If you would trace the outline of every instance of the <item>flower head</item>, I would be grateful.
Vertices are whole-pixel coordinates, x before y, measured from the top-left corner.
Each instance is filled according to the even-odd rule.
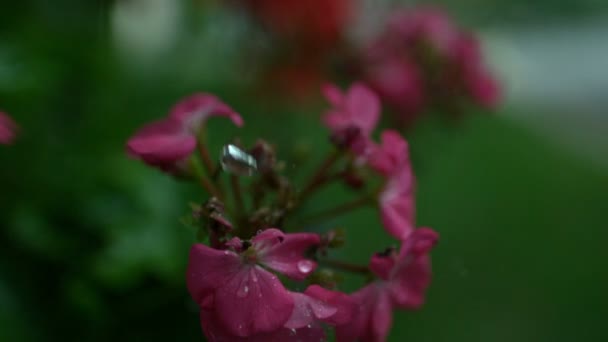
[[[303,254],[309,248],[321,242],[318,235],[302,233],[298,234],[285,234],[277,229],[267,229],[253,238],[249,246],[238,244],[238,239],[233,239],[230,244],[235,250],[218,250],[199,244],[192,247],[187,276],[188,288],[193,299],[204,309],[211,310],[228,334],[244,337],[260,333],[271,332],[281,328],[291,316],[294,306],[294,300],[277,277],[261,266],[264,266],[296,279],[303,279],[316,268],[316,262],[304,258]]]
[[[6,145],[10,144],[15,140],[17,133],[17,126],[15,122],[6,114],[0,111],[0,144],[6,144]]]
[[[349,323],[337,326],[336,330],[338,342],[361,341],[385,341],[392,324],[392,312],[394,308],[407,309],[414,309],[423,305],[425,292],[430,282],[431,277],[429,252],[437,241],[438,235],[433,230],[426,228],[420,228],[413,233],[403,243],[399,253],[390,250],[388,254],[375,255],[370,262],[370,268],[379,279],[354,293],[350,296],[358,303],[359,308],[354,317]]]

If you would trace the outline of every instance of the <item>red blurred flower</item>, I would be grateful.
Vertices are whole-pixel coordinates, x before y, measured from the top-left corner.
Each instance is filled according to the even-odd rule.
[[[258,20],[267,28],[281,37],[293,40],[310,47],[326,47],[335,44],[340,38],[351,14],[353,0],[243,0]]]

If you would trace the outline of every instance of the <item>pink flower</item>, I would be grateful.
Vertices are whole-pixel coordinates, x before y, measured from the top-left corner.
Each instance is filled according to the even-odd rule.
[[[283,326],[291,316],[294,306],[294,299],[276,276],[261,266],[265,266],[295,279],[302,280],[316,268],[316,262],[305,258],[303,254],[311,247],[320,243],[319,235],[309,233],[287,234],[272,228],[264,231],[253,238],[250,246],[243,244],[235,251],[214,249],[200,244],[194,245],[191,250],[187,276],[188,289],[194,300],[205,310],[211,310],[228,334],[236,336],[245,337],[260,333],[273,332]],[[234,238],[229,245],[235,247]]]
[[[362,63],[363,76],[367,84],[378,93],[383,102],[389,105],[398,114],[397,118],[405,125],[409,125],[416,118],[430,107],[453,108],[455,103],[462,103],[464,99],[487,108],[494,108],[501,97],[498,84],[484,64],[484,59],[475,37],[470,33],[456,26],[449,16],[438,8],[423,8],[397,12],[390,17],[385,31],[370,44],[363,54]]]
[[[15,122],[6,114],[0,111],[0,144],[6,144],[6,145],[10,144],[15,140],[17,133],[17,126]]]
[[[337,342],[363,341],[368,342],[378,342],[385,341],[392,324],[392,312],[394,308],[405,309],[416,309],[423,304],[426,289],[430,283],[431,276],[429,252],[438,240],[438,234],[429,228],[420,228],[413,233],[403,242],[399,255],[391,251],[388,255],[380,254],[372,257],[369,267],[380,279],[354,293],[350,296],[359,304],[359,309],[352,320],[348,323],[336,327]]]
[[[382,133],[381,138],[381,144],[372,148],[368,160],[370,166],[386,178],[386,183],[379,197],[379,202],[382,222],[384,227],[389,234],[401,240],[405,239],[415,228],[415,211],[414,188],[415,181],[409,158],[408,144],[397,131],[387,130]]]
[[[170,172],[180,169],[196,148],[198,134],[203,128],[207,119],[213,116],[219,116],[228,117],[236,126],[241,126],[244,122],[239,115],[213,95],[202,93],[197,93],[178,102],[171,111],[169,117],[146,125],[133,135],[127,143],[127,151],[129,155],[159,169]]]
[[[379,99],[368,87],[361,83],[354,83],[344,94],[334,85],[325,85],[322,90],[325,96],[333,107],[322,118],[323,123],[332,130],[334,139],[350,147],[358,153],[362,153],[366,146],[367,141],[371,133],[375,128],[378,121],[381,109]]]

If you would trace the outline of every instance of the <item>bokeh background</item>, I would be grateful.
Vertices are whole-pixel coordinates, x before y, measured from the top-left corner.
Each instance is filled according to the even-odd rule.
[[[178,222],[188,211],[188,203],[205,199],[197,187],[174,180],[125,156],[124,142],[141,124],[164,115],[176,100],[196,90],[216,93],[245,117],[246,125],[241,131],[219,121],[209,123],[213,152],[236,135],[249,144],[258,136],[275,143],[295,173],[316,163],[331,148],[317,118],[326,105],[318,92],[305,96],[283,96],[256,83],[260,56],[250,56],[247,47],[268,43],[257,38],[243,12],[215,1],[192,0],[54,1],[4,1],[0,13],[0,106],[21,126],[19,140],[11,146],[0,146],[0,341],[203,341],[196,309],[185,288],[184,273],[193,232]],[[608,317],[608,248],[608,116],[606,112],[608,89],[608,2],[598,0],[530,1],[519,0],[467,1],[439,1],[459,23],[476,31],[483,41],[489,61],[503,83],[505,96],[502,107],[494,113],[476,111],[457,121],[446,121],[437,116],[424,117],[408,133],[418,179],[418,223],[439,230],[442,240],[433,253],[434,280],[422,311],[397,313],[389,341],[607,341],[608,334],[603,324]],[[349,232],[341,257],[364,264],[371,253],[393,243],[379,227],[378,215],[372,210],[363,210],[330,222],[328,226],[342,226]],[[380,24],[394,1],[361,1],[363,22],[350,30],[353,37],[361,37]],[[318,206],[347,198],[348,191],[334,186],[318,198]]]

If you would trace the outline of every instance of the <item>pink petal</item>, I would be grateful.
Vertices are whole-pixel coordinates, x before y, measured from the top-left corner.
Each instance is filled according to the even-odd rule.
[[[185,133],[180,123],[172,119],[164,119],[149,124],[145,126],[133,135],[127,142],[127,150],[130,155],[136,158],[140,159],[149,164],[155,166],[163,165],[169,163],[174,163],[187,157],[196,149],[196,142],[195,138]]]
[[[193,132],[198,131],[202,125],[204,125],[208,118],[214,116],[220,116],[229,118],[236,126],[243,126],[243,120],[240,115],[227,105],[213,95],[205,93],[196,93],[181,100],[172,108],[169,116],[181,122]]]
[[[192,297],[199,305],[206,304],[210,304],[210,298],[216,289],[224,284],[226,280],[238,272],[242,266],[239,256],[233,252],[225,250],[217,250],[201,244],[196,244],[191,248],[187,273],[187,283],[188,289]]]
[[[431,280],[431,272],[429,252],[436,243],[438,238],[438,234],[432,230],[427,228],[422,228],[413,232],[407,240],[403,243],[398,262],[392,273],[390,283],[390,289],[392,297],[396,305],[402,308],[414,309],[420,307],[424,302],[425,296],[425,292],[429,285]]]
[[[294,307],[294,300],[283,286],[276,276],[256,265],[244,265],[240,270],[218,288],[215,294],[215,311],[220,322],[229,334],[244,337],[260,333],[274,331],[282,327],[289,318]]]
[[[359,306],[353,318],[349,323],[342,325],[336,326],[336,341],[341,342],[368,341],[377,342],[385,341],[392,323],[392,309],[389,296],[384,286],[381,282],[377,282],[368,285],[350,296]]]
[[[317,263],[303,256],[313,246],[320,244],[320,238],[318,234],[306,233],[299,233],[285,234],[275,229],[268,229],[263,232],[252,239],[252,244],[255,249],[259,251],[258,255],[262,264],[276,271],[284,274],[296,280],[303,280],[316,269]]]
[[[315,317],[320,320],[331,325],[339,325],[347,323],[351,320],[357,309],[357,305],[355,301],[347,295],[341,292],[328,290],[317,285],[311,285],[303,292],[308,296],[318,300],[331,306],[336,309],[335,313],[324,318],[317,312],[315,313]]]
[[[373,337],[369,341],[385,341],[392,325],[392,307],[390,297],[382,293],[377,297],[376,301],[373,306],[373,310],[371,316],[371,330],[367,333]]]
[[[15,122],[6,114],[0,111],[0,144],[6,144],[6,145],[10,144],[15,140],[17,133],[17,126]]]
[[[415,206],[413,188],[414,184],[413,175],[409,167],[404,167],[395,174],[387,183],[383,191],[380,195],[380,203],[381,217],[385,230],[391,235],[399,239],[404,239],[414,230],[415,216]]]
[[[375,275],[384,280],[389,280],[390,274],[394,267],[396,262],[396,259],[394,255],[390,255],[386,256],[377,254],[374,254],[370,260],[369,267],[370,269]]]
[[[201,325],[206,338],[210,342],[270,342],[274,341],[281,342],[293,342],[312,341],[319,342],[326,341],[326,337],[323,329],[321,325],[315,322],[307,326],[297,329],[280,328],[274,331],[266,333],[261,333],[245,337],[241,337],[232,335],[222,326],[213,313],[207,310],[201,310],[200,317]]]
[[[316,320],[322,320],[327,319],[338,312],[336,308],[328,304],[304,294],[293,292],[291,294],[294,300],[294,309],[289,319],[284,326],[290,329],[298,329],[313,323]]]

